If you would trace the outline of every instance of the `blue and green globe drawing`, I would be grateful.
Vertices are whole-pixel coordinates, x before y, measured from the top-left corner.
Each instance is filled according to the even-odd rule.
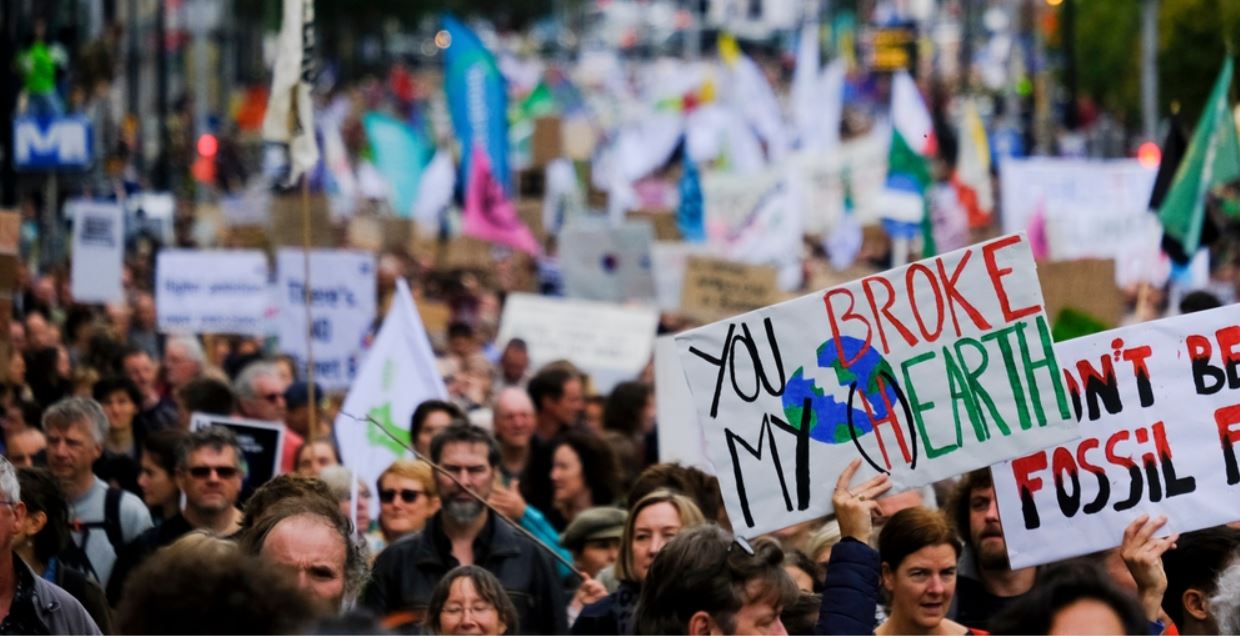
[[[832,372],[827,374],[807,373],[804,367],[797,368],[789,380],[782,398],[783,413],[790,425],[800,428],[805,402],[809,400],[811,411],[809,422],[811,439],[828,444],[850,443],[848,391],[855,382],[856,394],[863,394],[873,413],[873,418],[880,421],[888,417],[888,404],[899,404],[896,391],[890,379],[879,381],[882,375],[893,378],[892,368],[873,346],[867,348],[864,340],[847,336],[840,336],[843,359],[841,361],[835,341],[829,339],[819,346],[816,353],[818,367]],[[862,395],[855,395],[851,405],[852,423],[857,438],[873,431],[873,420],[861,401]],[[844,399],[836,399],[842,393],[831,387],[818,386],[823,377],[831,377],[836,387],[843,390]],[[844,360],[852,362],[845,368]]]

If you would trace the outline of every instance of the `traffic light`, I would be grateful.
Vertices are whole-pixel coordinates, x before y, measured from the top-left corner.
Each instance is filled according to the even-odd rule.
[[[196,180],[203,183],[214,183],[216,176],[216,158],[219,146],[217,137],[210,133],[203,133],[198,138],[195,145],[197,153],[191,172]]]

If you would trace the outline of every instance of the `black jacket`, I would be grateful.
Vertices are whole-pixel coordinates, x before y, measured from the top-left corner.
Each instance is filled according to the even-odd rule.
[[[641,588],[636,584],[622,581],[616,591],[599,601],[583,608],[579,616],[572,626],[571,633],[577,635],[627,635],[635,633],[635,611]]]
[[[871,634],[877,626],[876,613],[879,596],[879,583],[881,567],[879,553],[869,546],[851,537],[846,537],[832,548],[827,567],[827,577],[818,621],[815,632],[819,634]]]
[[[503,522],[497,522],[489,511],[488,520],[474,543],[475,564],[494,574],[508,593],[518,612],[519,625],[509,627],[509,633],[534,634],[563,634],[567,632],[566,615],[567,603],[551,557],[531,541]],[[371,577],[360,600],[362,606],[380,616],[407,611],[419,622],[424,620],[432,592],[442,577],[460,563],[451,553],[451,543],[442,531],[442,511],[431,518],[423,530],[389,545],[375,560]]]
[[[108,601],[114,607],[119,605],[125,584],[131,572],[161,548],[170,545],[195,528],[179,513],[157,526],[150,528],[136,537],[122,549],[113,568],[106,590]]]

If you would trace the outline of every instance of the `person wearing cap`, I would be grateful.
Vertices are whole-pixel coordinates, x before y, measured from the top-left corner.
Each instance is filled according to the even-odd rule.
[[[620,542],[628,512],[621,508],[604,506],[590,508],[579,514],[569,525],[561,536],[561,544],[572,553],[576,567],[592,577],[596,576],[601,570],[615,562],[619,554]]]
[[[576,568],[586,575],[586,580],[576,576],[568,577],[565,582],[569,585],[567,592],[571,599],[568,609],[568,617],[571,625],[585,606],[598,602],[607,596],[607,589],[594,578],[605,568],[615,563],[619,555],[621,539],[627,517],[627,510],[613,507],[601,506],[586,509],[577,515],[560,536],[560,543],[571,552]]]

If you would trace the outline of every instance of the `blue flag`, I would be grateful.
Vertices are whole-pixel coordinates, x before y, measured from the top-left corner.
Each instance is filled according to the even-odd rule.
[[[680,201],[677,212],[677,226],[685,242],[698,243],[706,241],[703,199],[698,168],[686,153],[684,160],[684,167],[679,186]]]
[[[461,178],[457,183],[468,184],[472,163],[471,154],[475,148],[485,149],[492,173],[509,196],[513,194],[512,179],[509,167],[506,81],[500,72],[493,54],[485,48],[476,34],[453,16],[444,15],[443,26],[451,39],[444,53],[445,92],[452,122],[461,147]]]
[[[412,218],[413,207],[417,197],[423,169],[430,159],[432,149],[425,136],[405,122],[385,114],[370,112],[363,115],[363,126],[372,151],[376,168],[389,184],[390,192],[389,200],[397,216],[403,218]]]

